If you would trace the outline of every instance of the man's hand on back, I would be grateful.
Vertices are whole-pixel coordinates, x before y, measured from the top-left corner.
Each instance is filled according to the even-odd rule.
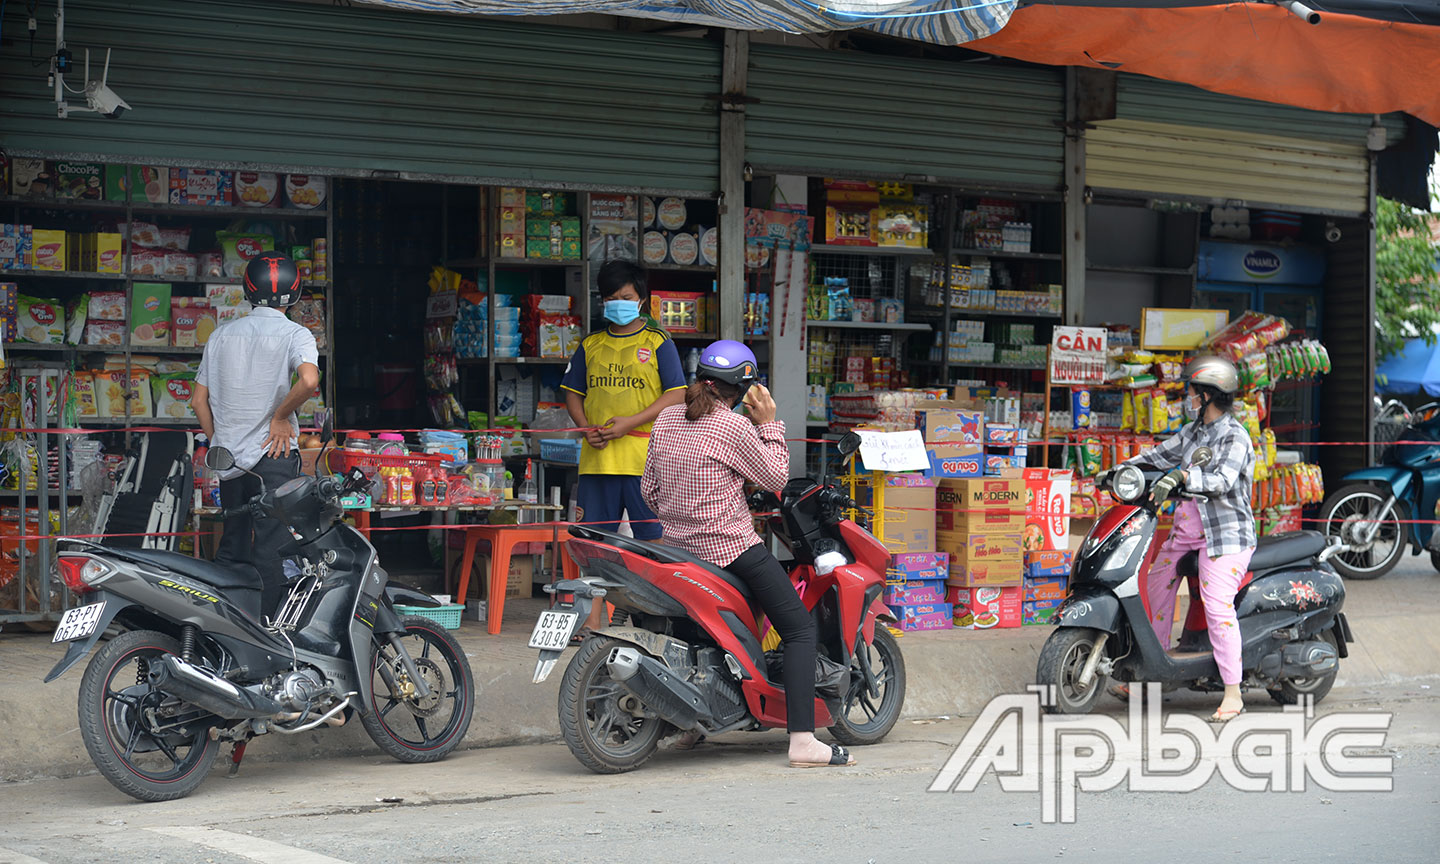
[[[264,451],[267,456],[278,459],[289,454],[291,439],[298,431],[291,424],[288,419],[281,419],[271,418],[269,430],[264,446]]]

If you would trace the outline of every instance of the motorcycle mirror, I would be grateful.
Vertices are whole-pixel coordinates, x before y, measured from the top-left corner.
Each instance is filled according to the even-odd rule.
[[[322,443],[328,444],[334,439],[334,422],[329,412],[325,412],[325,416],[321,429],[321,437]]]
[[[226,448],[219,446],[212,446],[207,449],[205,457],[205,466],[211,470],[226,471],[233,469],[236,463],[233,454]]]
[[[1199,447],[1193,454],[1191,460],[1191,467],[1202,467],[1210,462],[1213,457],[1213,451],[1207,447]]]
[[[847,432],[840,440],[837,445],[837,449],[841,456],[847,458],[856,452],[860,448],[861,442],[860,436],[854,432]]]

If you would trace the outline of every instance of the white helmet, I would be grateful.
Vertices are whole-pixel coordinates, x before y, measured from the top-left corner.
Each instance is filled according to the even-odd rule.
[[[1185,380],[1187,384],[1209,386],[1226,395],[1234,395],[1239,389],[1239,376],[1236,366],[1226,358],[1214,355],[1208,355],[1194,358],[1187,367]]]

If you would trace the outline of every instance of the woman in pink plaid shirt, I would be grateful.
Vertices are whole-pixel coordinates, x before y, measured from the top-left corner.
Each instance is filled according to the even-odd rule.
[[[664,408],[654,423],[641,485],[643,497],[657,515],[664,530],[664,540],[735,574],[745,582],[781,636],[784,651],[783,684],[786,695],[790,766],[811,767],[855,764],[844,747],[826,745],[814,737],[814,684],[817,639],[814,626],[786,572],[755,532],[744,489],[746,481],[777,492],[788,480],[789,452],[784,440],[784,424],[775,419],[775,404],[766,388],[756,383],[758,364],[752,351],[738,341],[720,340],[703,350],[695,381],[686,389],[685,404]],[[749,411],[749,420],[733,410],[743,403]]]

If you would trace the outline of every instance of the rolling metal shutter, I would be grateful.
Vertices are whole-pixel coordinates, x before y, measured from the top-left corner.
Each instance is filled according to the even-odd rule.
[[[115,121],[84,113],[57,120],[43,67],[34,69],[16,41],[0,53],[0,144],[13,155],[86,155],[97,159],[229,167],[254,165],[355,176],[411,176],[609,188],[643,188],[711,196],[718,187],[719,45],[699,40],[514,23],[492,19],[258,0],[70,0],[66,6],[66,40],[79,61],[89,47],[93,66],[113,47],[109,83],[134,109]],[[53,46],[53,24],[46,20],[37,41]]]
[[[1330,442],[1364,442],[1372,440],[1372,402],[1376,368],[1374,320],[1375,315],[1374,232],[1364,220],[1344,225],[1341,242],[1329,245],[1323,309],[1325,341],[1333,369],[1322,378],[1321,400],[1329,409],[1322,412],[1318,440]],[[1329,482],[1337,484],[1339,477],[1370,464],[1370,449],[1359,446],[1329,446],[1317,448],[1317,457]],[[1412,518],[1431,518],[1429,514],[1412,514]]]
[[[746,159],[757,170],[820,176],[828,175],[897,178],[926,178],[962,185],[1056,189],[1062,185],[1064,96],[1062,71],[1048,68],[1017,69],[752,44],[749,54],[746,119]]]
[[[1132,192],[1213,201],[1239,200],[1252,205],[1343,215],[1358,215],[1369,211],[1370,161],[1365,139],[1373,118],[1367,115],[1332,114],[1230,97],[1171,82],[1121,75],[1117,85],[1116,119],[1098,122],[1086,135],[1086,183],[1098,191]],[[1404,134],[1403,121],[1391,115],[1382,121],[1392,143]]]

